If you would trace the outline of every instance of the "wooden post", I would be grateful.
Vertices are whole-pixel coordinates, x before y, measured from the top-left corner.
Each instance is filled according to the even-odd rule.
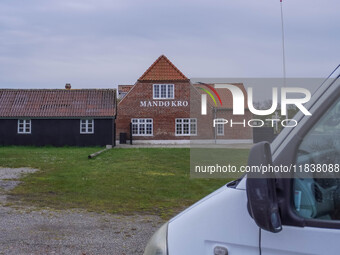
[[[106,151],[110,150],[111,148],[108,147],[95,153],[89,155],[88,158],[89,159],[91,159]]]

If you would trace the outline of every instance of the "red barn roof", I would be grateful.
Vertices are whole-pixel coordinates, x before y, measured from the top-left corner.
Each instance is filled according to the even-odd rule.
[[[112,89],[86,89],[74,90],[52,89],[0,89],[0,118],[13,117],[33,117],[46,118],[57,117],[114,117],[116,114],[116,90]]]

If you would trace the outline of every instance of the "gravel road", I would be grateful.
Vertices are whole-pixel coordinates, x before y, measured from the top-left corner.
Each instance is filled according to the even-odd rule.
[[[155,230],[165,222],[162,219],[156,216],[139,215],[127,216],[108,214],[101,214],[89,212],[82,210],[65,210],[61,211],[49,210],[41,210],[34,208],[17,205],[6,206],[6,192],[15,187],[18,183],[18,178],[23,174],[34,172],[36,170],[27,168],[15,169],[8,169],[0,168],[0,254],[11,254],[15,255],[34,254],[58,254],[87,255],[98,254],[103,255],[108,254],[119,255],[142,254],[147,242]]]

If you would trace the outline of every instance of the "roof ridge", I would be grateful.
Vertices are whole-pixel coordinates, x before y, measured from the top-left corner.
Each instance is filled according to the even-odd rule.
[[[55,89],[0,89],[0,118],[13,117],[85,117],[91,117],[116,116],[116,89],[83,89],[77,90]]]
[[[174,64],[164,55],[160,55],[163,56],[168,63],[182,76],[185,78],[183,79],[188,79]]]
[[[163,54],[157,58],[153,63],[143,74],[138,80],[141,81],[143,81],[147,75],[148,74],[149,74],[154,67],[163,59],[179,74],[180,77],[181,75],[181,79],[175,79],[178,80],[189,80],[172,62]]]

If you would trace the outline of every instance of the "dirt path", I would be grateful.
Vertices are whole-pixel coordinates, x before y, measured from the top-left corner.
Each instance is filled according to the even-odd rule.
[[[107,214],[101,214],[89,212],[82,210],[65,210],[61,211],[47,210],[43,210],[15,205],[6,206],[6,193],[20,183],[18,179],[24,174],[31,173],[37,170],[28,168],[12,169],[4,168],[0,168],[0,254],[11,254],[15,255],[28,254],[78,254],[82,255],[99,254],[110,254],[119,255],[142,254],[147,242],[155,230],[163,223],[162,219],[156,216],[149,216],[141,215],[127,216]]]

